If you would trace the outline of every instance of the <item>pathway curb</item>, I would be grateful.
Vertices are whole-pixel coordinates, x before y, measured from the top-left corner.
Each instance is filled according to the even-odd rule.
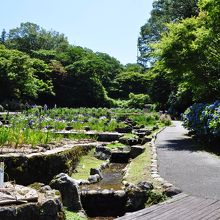
[[[170,183],[160,176],[158,168],[158,159],[157,148],[155,143],[158,135],[168,127],[165,126],[158,131],[154,133],[150,143],[150,146],[152,150],[151,155],[151,174],[152,178],[159,182],[162,186],[165,191],[170,192],[170,196],[176,195],[182,192],[179,188],[175,187],[174,185]]]

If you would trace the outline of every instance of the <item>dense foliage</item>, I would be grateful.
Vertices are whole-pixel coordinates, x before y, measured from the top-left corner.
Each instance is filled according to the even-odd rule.
[[[139,105],[129,100],[129,94],[133,93],[139,97],[148,95],[147,85],[148,79],[146,72],[138,64],[129,64],[124,66],[116,59],[104,53],[98,52],[94,52],[87,48],[83,48],[79,46],[70,45],[66,37],[58,32],[54,31],[48,31],[41,27],[28,21],[27,23],[21,23],[20,27],[12,29],[7,33],[4,29],[0,39],[0,104],[7,109],[12,110],[22,108],[25,103],[34,104],[34,103],[43,105],[46,103],[50,106],[75,107],[109,107],[114,106],[135,107]],[[150,98],[144,100],[150,102]],[[143,103],[138,106],[143,107]]]
[[[207,139],[211,141],[212,140],[219,139],[220,137],[220,102],[218,101],[213,102],[215,103],[209,104],[197,103],[188,108],[185,112],[183,116],[184,126],[194,132],[197,136],[206,138]]]
[[[220,4],[214,0],[154,0],[150,19],[141,29],[138,45],[140,52],[139,64],[128,64],[124,66],[116,59],[104,53],[94,52],[90,49],[70,44],[65,36],[55,31],[48,31],[35,24],[28,22],[8,31],[3,30],[0,39],[0,104],[7,109],[18,109],[20,103],[39,104],[44,105],[46,102],[49,106],[74,107],[134,107],[142,108],[148,104],[155,104],[158,110],[167,110],[174,115],[178,115],[195,102],[213,102],[220,99],[220,73],[219,69],[220,51],[220,36],[219,32],[220,26]]]
[[[151,17],[147,23],[141,29],[139,44],[139,48],[141,52],[141,61],[145,66],[151,64],[149,72],[155,77],[152,80],[153,93],[150,92],[151,100],[157,103],[160,108],[168,109],[172,113],[179,113],[183,111],[194,102],[213,102],[220,98],[220,92],[219,71],[220,49],[219,45],[220,39],[219,29],[220,19],[220,5],[218,1],[213,0],[185,1],[177,0],[173,1],[163,0],[158,0],[154,2]]]

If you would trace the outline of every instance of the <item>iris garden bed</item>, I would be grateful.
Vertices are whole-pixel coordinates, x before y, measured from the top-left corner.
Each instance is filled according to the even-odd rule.
[[[103,137],[114,134],[114,143],[112,140],[104,145],[107,149],[113,152],[115,156],[127,153],[127,157],[126,161],[129,162],[130,153],[122,150],[128,148],[135,143],[144,144],[149,138],[150,132],[171,122],[168,120],[161,120],[159,115],[155,112],[147,112],[137,109],[88,109],[84,108],[76,109],[56,108],[58,109],[44,110],[41,108],[34,108],[22,113],[11,115],[6,114],[2,120],[3,124],[0,127],[0,160],[6,162],[6,168],[7,178],[26,185],[35,182],[49,183],[53,176],[59,173],[64,172],[77,179],[85,179],[89,174],[90,169],[98,167],[102,165],[103,161],[98,159],[94,159],[93,154],[94,143],[99,137]],[[65,141],[76,145],[73,148],[64,150],[61,152],[49,155],[46,152],[53,151],[65,145]],[[140,157],[142,165],[140,169],[144,171],[146,163],[142,163],[144,159]],[[76,146],[87,142],[89,146],[85,147]],[[143,178],[142,180],[147,180],[143,173],[138,171]],[[131,164],[131,167],[138,161],[134,159]],[[16,153],[16,156],[12,155],[9,158],[9,153]],[[130,170],[133,172],[137,172],[134,167]],[[30,157],[29,154],[37,154]],[[122,135],[118,131],[124,132]],[[134,143],[130,139],[135,139]],[[145,142],[140,141],[144,138]],[[112,158],[109,157],[110,163]],[[91,147],[89,143],[93,143]],[[126,167],[125,163],[122,167]],[[108,176],[109,171],[106,170]]]

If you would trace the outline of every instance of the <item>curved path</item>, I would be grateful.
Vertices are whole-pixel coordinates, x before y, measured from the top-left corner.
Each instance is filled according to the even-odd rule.
[[[173,126],[168,127],[159,134],[158,134],[156,142],[158,157],[159,172],[160,176],[177,187],[178,187],[185,193],[195,196],[199,196],[205,198],[209,198],[220,199],[220,157],[215,156],[206,152],[199,151],[195,146],[195,144],[191,138],[187,136],[187,130],[182,127],[181,122],[177,121],[173,121]]]

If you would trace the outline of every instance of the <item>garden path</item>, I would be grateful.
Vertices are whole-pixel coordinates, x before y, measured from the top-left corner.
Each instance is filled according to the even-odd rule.
[[[187,134],[188,130],[184,129],[180,121],[174,121],[172,126],[166,128],[157,136],[156,143],[158,155],[158,159],[159,171],[160,176],[177,187],[178,187],[185,193],[195,196],[206,198],[220,199],[220,158],[216,156],[206,152],[202,151],[195,147],[195,143]]]

